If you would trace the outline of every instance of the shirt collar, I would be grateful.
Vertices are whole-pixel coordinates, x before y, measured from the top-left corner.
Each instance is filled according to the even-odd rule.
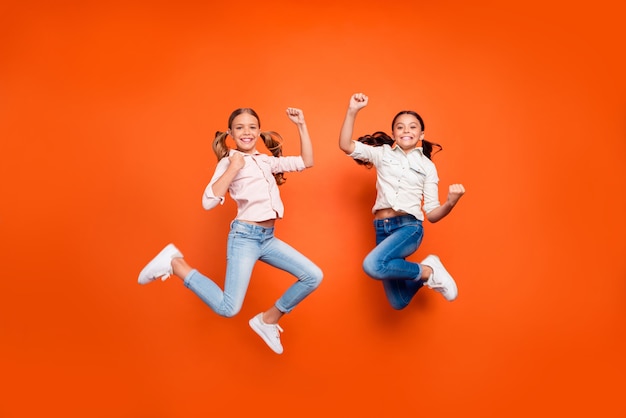
[[[394,142],[395,143],[391,146],[392,150],[397,151],[399,150],[400,151],[406,154],[416,151],[423,155],[423,147],[416,147],[407,153]]]
[[[247,156],[254,156],[262,154],[257,150],[255,148],[255,152],[251,154],[241,152],[235,149],[231,148],[229,150],[229,156],[233,155],[233,153],[239,153],[243,155],[244,157]]]

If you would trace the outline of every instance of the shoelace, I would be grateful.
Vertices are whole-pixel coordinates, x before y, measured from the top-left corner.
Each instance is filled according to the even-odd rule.
[[[444,284],[440,282],[435,281],[434,278],[435,277],[432,277],[427,284],[428,286],[429,287],[434,290],[440,292],[444,292],[447,290]]]
[[[274,336],[279,339],[280,337],[280,332],[284,332],[282,328],[281,328],[279,324],[269,324],[267,325],[272,325],[275,332],[275,334]]]
[[[155,275],[149,279],[151,280],[149,281],[154,281],[158,279],[161,279],[161,281],[164,281],[170,277],[170,274],[168,273],[166,273],[162,275]]]

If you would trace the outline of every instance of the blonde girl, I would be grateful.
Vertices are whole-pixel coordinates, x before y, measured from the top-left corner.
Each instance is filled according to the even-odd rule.
[[[312,146],[302,110],[289,107],[286,112],[289,119],[296,125],[300,138],[300,156],[282,156],[282,138],[274,131],[261,131],[260,118],[252,108],[241,108],[233,111],[228,120],[228,130],[216,132],[213,148],[218,160],[215,171],[203,194],[202,204],[207,211],[223,203],[227,192],[237,204],[237,215],[231,223],[227,246],[227,264],[224,291],[210,279],[188,264],[179,250],[172,244],[168,244],[141,272],[138,279],[139,284],[147,284],[160,277],[164,280],[172,274],[182,279],[184,284],[198,296],[217,314],[226,317],[232,317],[241,310],[255,263],[261,261],[293,275],[296,279],[287,290],[269,308],[250,319],[249,324],[273,351],[280,355],[283,351],[279,333],[283,331],[278,323],[283,315],[290,312],[320,285],[323,275],[321,269],[299,252],[275,236],[275,222],[283,217],[284,207],[278,189],[285,181],[284,173],[301,171],[314,165]],[[260,138],[273,155],[263,154],[257,150],[257,143]],[[235,148],[230,148],[225,141],[229,136],[235,142]]]

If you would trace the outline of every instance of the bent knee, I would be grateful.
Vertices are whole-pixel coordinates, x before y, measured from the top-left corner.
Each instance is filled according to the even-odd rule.
[[[242,307],[238,306],[239,307],[226,307],[217,312],[220,316],[227,318],[231,318],[235,316],[240,312]]]
[[[377,264],[372,263],[367,260],[365,260],[362,265],[362,267],[365,273],[372,278],[379,280],[383,279],[384,277],[384,270],[380,268]]]
[[[308,284],[313,288],[318,288],[321,283],[323,279],[323,271],[319,268],[317,267],[315,271],[312,271],[309,277]]]
[[[395,310],[401,310],[407,307],[408,305],[409,304],[397,301],[389,301],[391,307]]]

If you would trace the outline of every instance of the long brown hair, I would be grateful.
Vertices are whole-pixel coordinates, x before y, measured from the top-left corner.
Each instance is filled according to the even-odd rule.
[[[276,157],[282,156],[282,145],[283,139],[277,132],[271,131],[261,131],[260,136],[268,150]],[[218,162],[229,154],[230,149],[226,143],[226,139],[228,136],[228,132],[216,131],[212,144],[213,150],[217,158]],[[239,115],[245,113],[249,114],[256,118],[260,129],[261,123],[258,114],[251,108],[238,108],[232,112],[228,120],[228,130],[232,129],[233,120]],[[283,173],[275,173],[274,176],[278,185],[282,185],[286,180],[284,177]]]

